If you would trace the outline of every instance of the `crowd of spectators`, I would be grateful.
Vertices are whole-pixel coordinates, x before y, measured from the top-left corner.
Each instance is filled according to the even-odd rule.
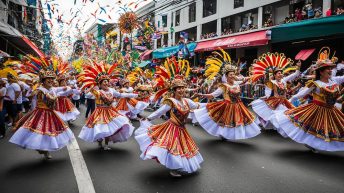
[[[210,32],[212,33],[201,34],[200,39],[207,39],[211,38],[218,37],[217,33],[215,32]]]

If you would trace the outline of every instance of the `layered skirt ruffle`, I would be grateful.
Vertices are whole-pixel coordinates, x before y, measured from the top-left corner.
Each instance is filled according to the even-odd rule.
[[[118,113],[114,108],[109,106],[110,107],[97,107],[91,115],[86,123],[82,128],[82,129],[78,137],[88,142],[95,142],[104,138],[109,137],[109,141],[116,142],[122,142],[127,141],[132,134],[134,129],[130,122],[128,118]]]
[[[200,169],[200,164],[204,161],[194,141],[184,127],[177,126],[170,121],[166,121],[165,123],[157,125],[153,125],[148,121],[142,121],[140,126],[135,132],[135,138],[139,145],[142,153],[140,157],[144,160],[150,159],[154,159],[169,169],[182,171],[192,173]]]
[[[74,139],[74,135],[68,127],[56,114],[53,110],[42,108],[36,108],[27,114],[21,119],[19,121],[16,127],[18,128],[12,137],[11,136],[10,142],[18,145],[22,147],[35,150],[50,151],[55,151],[60,149],[64,147],[68,144]]]
[[[136,118],[139,113],[140,113],[149,106],[149,103],[141,101],[131,98],[120,98],[117,103],[116,106],[116,110],[117,110],[122,114],[126,115],[131,118]]]
[[[188,120],[189,118],[192,122],[193,123],[197,123],[198,122],[195,115],[194,110],[191,110],[188,116]],[[206,107],[207,103],[196,103],[199,105],[198,109]]]
[[[335,107],[325,106],[312,103],[288,110],[283,113],[279,113],[277,117],[276,115],[276,120],[279,126],[278,130],[282,135],[286,135],[295,141],[299,143],[306,144],[314,148],[319,150],[330,151],[344,151],[344,114]]]
[[[267,99],[257,99],[251,103],[252,108],[255,113],[262,119],[263,119],[261,123],[262,123],[265,129],[277,129],[278,127],[278,123],[274,122],[274,118],[278,113],[283,112],[286,110],[294,108],[294,107],[286,98],[280,97],[270,97]],[[271,121],[274,127],[272,128],[268,127],[268,125]]]
[[[80,113],[70,100],[70,99],[64,96],[62,97],[58,97],[54,109],[59,117],[64,121],[76,120]]]
[[[242,102],[232,103],[228,101],[224,100],[219,102],[210,103],[204,108],[199,109],[194,111],[196,119],[202,127],[204,129],[210,134],[217,137],[222,137],[231,140],[248,139],[257,136],[261,132],[258,124],[259,122],[245,106]]]

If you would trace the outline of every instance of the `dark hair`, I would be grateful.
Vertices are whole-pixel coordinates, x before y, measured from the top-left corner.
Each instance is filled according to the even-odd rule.
[[[273,75],[275,76],[278,72],[284,72],[280,69],[273,71]]]
[[[231,71],[227,71],[225,74],[227,77],[229,73],[232,72],[235,74],[236,72],[233,70],[229,70]]]
[[[327,69],[332,67],[326,66],[328,67],[323,67],[316,70],[314,71],[316,71],[316,75],[315,80],[320,80],[320,76],[321,76],[320,72],[322,72]]]
[[[102,85],[100,84],[104,81],[109,79],[104,79],[98,82],[100,83],[97,84]]]

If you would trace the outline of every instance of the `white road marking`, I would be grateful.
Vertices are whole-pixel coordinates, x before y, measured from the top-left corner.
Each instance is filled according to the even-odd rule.
[[[83,157],[76,139],[72,141],[72,143],[67,146],[74,173],[77,182],[79,193],[95,193],[95,189],[94,188],[93,183],[86,165],[85,161]]]

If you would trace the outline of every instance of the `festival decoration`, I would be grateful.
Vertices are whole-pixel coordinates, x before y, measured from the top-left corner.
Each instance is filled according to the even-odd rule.
[[[223,67],[227,64],[232,64],[232,62],[231,58],[227,52],[226,52],[222,49],[220,49],[221,53],[220,53],[217,51],[212,52],[212,55],[207,58],[206,61],[206,65],[205,76],[206,76],[208,80],[210,80],[214,79],[214,77],[220,73]]]
[[[274,53],[268,53],[264,54],[254,61],[252,67],[253,65],[253,72],[252,81],[255,81],[265,76],[266,74],[267,73],[272,72],[278,70],[282,70],[282,71],[286,68],[291,66],[294,62],[292,59],[288,58],[282,53],[276,53],[278,52]]]
[[[138,19],[135,13],[133,12],[127,12],[123,14],[122,14],[119,19],[118,23],[120,31],[123,33],[128,33],[126,34],[132,33],[134,29],[138,29],[139,27]]]
[[[185,60],[185,59],[177,61],[175,57],[171,57],[173,58],[167,58],[163,66],[157,66],[156,69],[155,75],[157,76],[156,80],[157,84],[156,86],[162,88],[155,94],[154,101],[156,101],[157,100],[170,89],[171,82],[175,79],[185,79],[189,77],[190,70],[190,66],[189,61]]]

